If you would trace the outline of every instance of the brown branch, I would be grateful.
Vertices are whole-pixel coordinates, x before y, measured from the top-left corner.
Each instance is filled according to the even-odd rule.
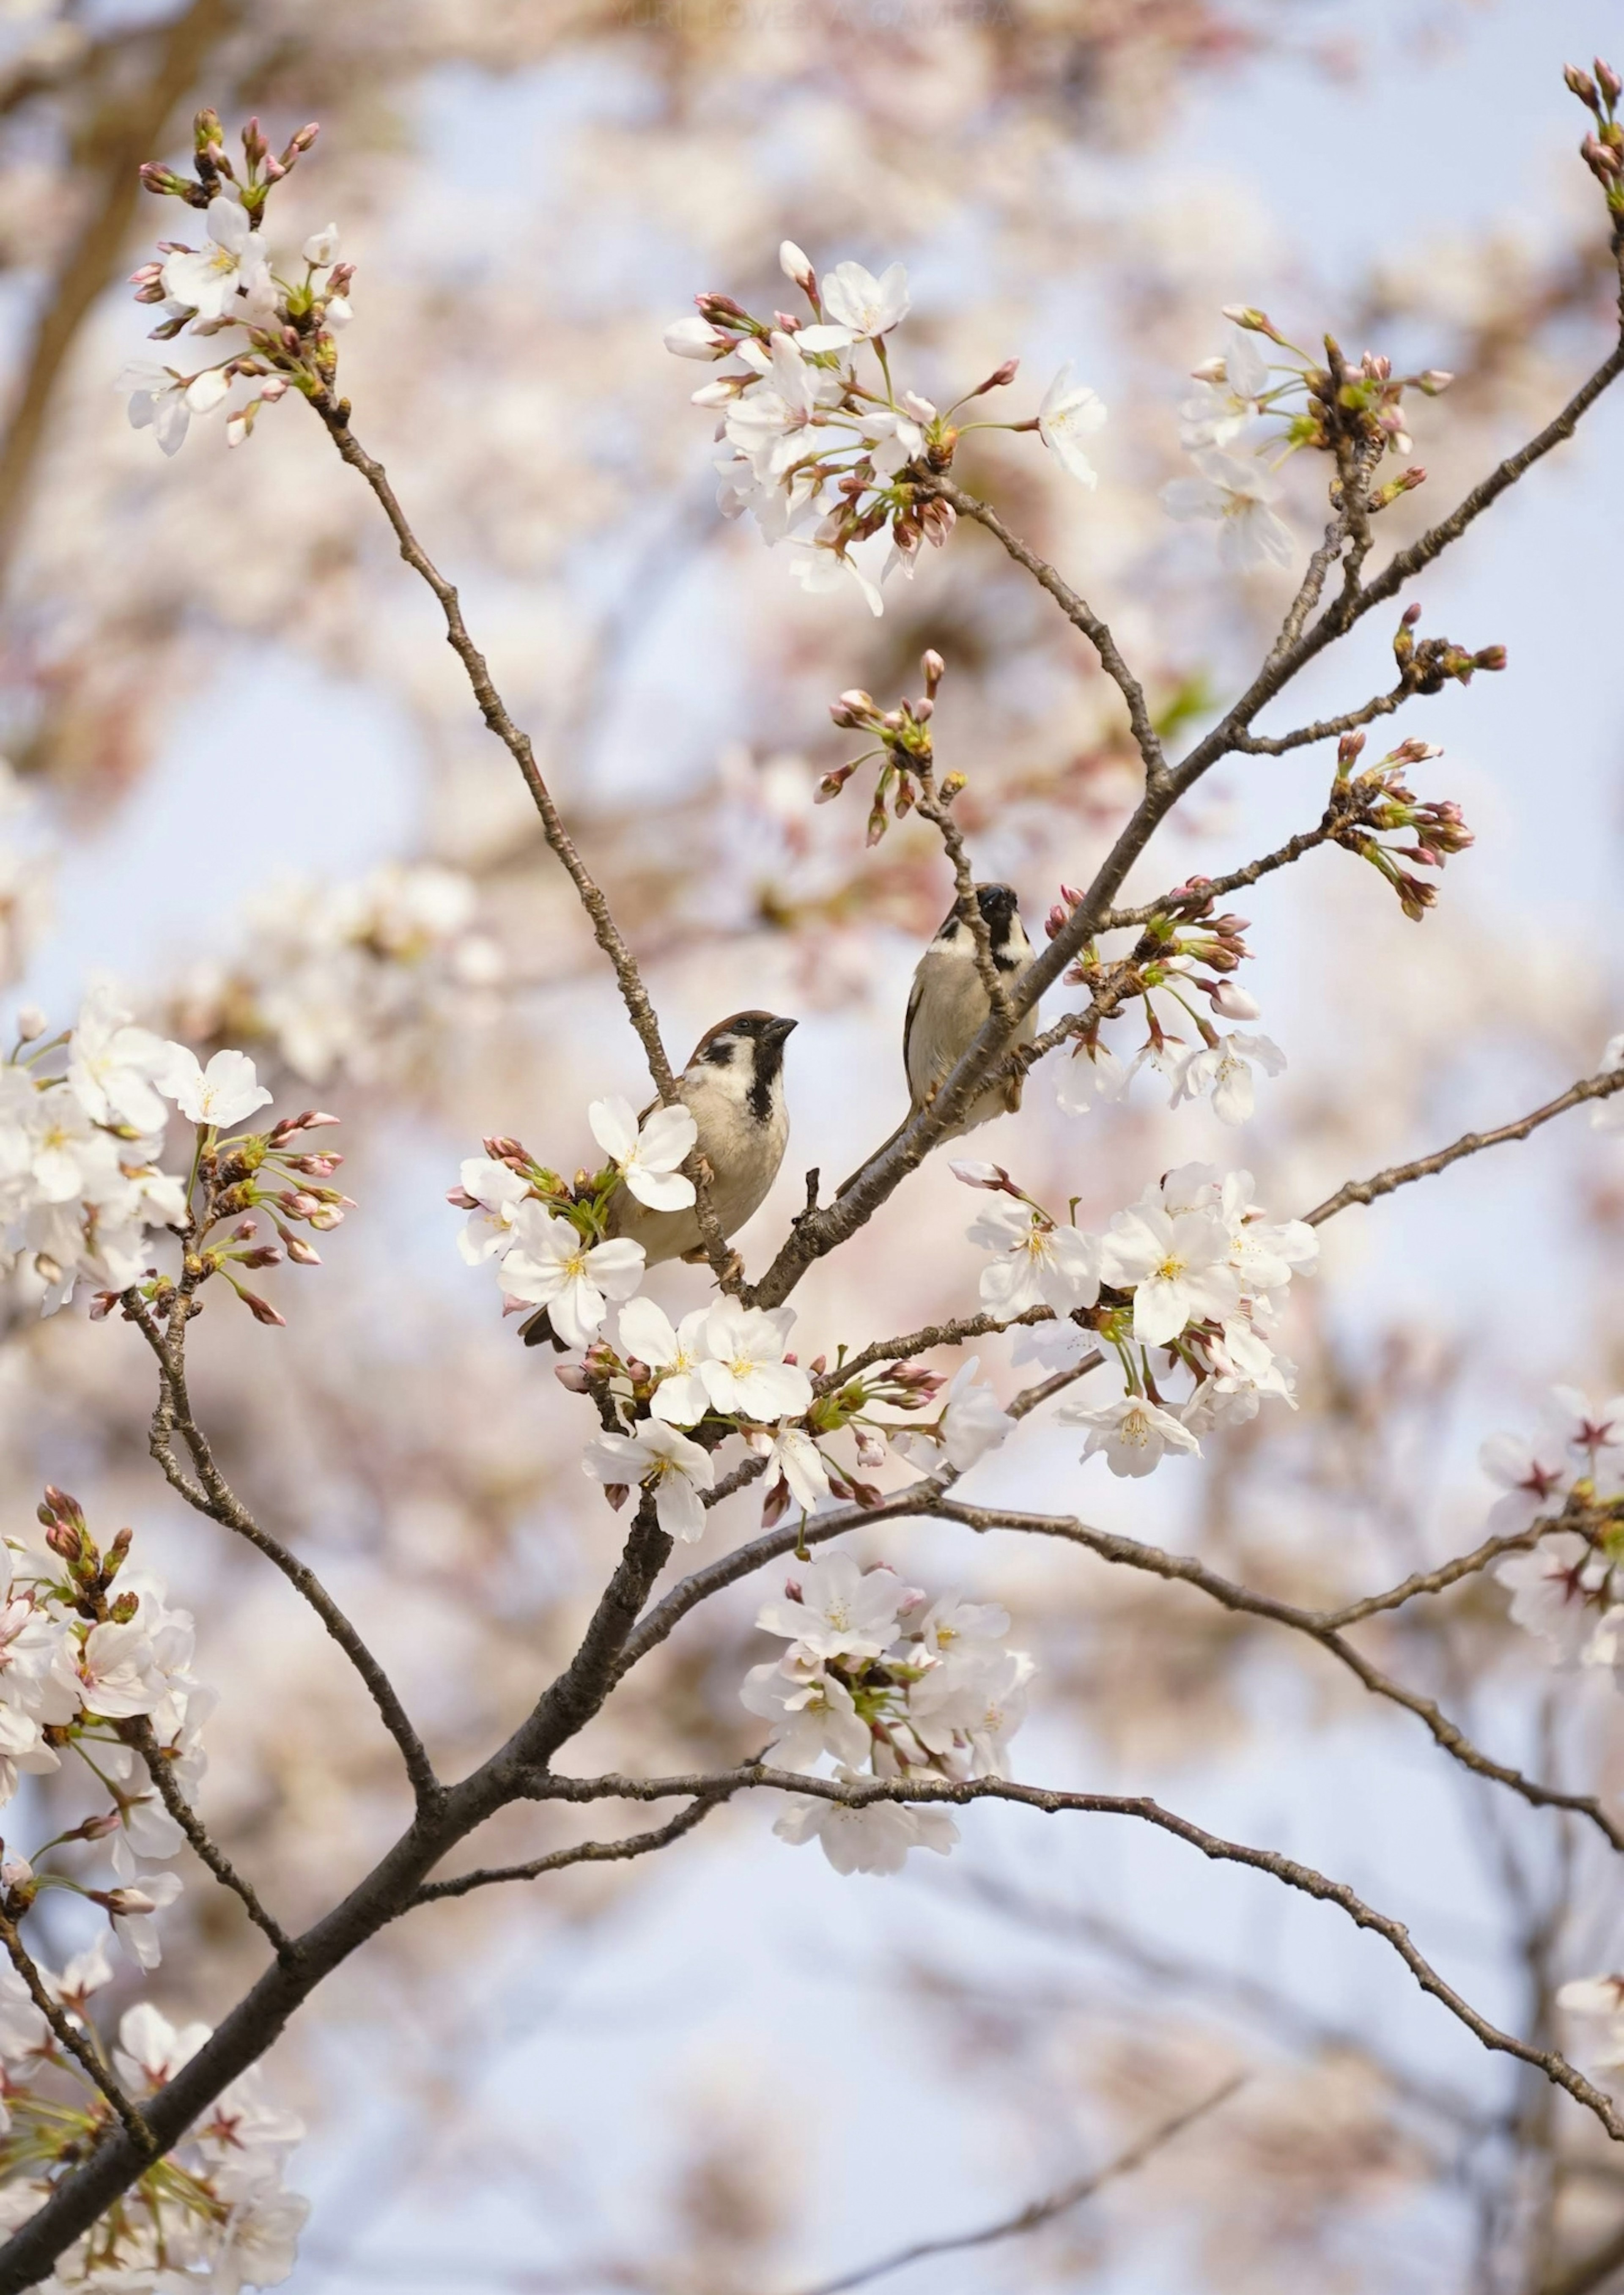
[[[182,1830],[196,1855],[218,1883],[238,1897],[249,1918],[266,1938],[280,1958],[292,1955],[296,1948],[287,1933],[262,1905],[251,1883],[240,1874],[215,1842],[179,1788],[169,1759],[159,1744],[149,1716],[138,1716],[119,1724],[120,1734],[138,1752],[163,1805]]]
[[[412,1897],[409,1908],[432,1902],[461,1897],[486,1886],[531,1880],[575,1865],[629,1860],[664,1848],[698,1826],[721,1804],[725,1796],[702,1794],[661,1827],[610,1841],[588,1841],[543,1855],[527,1863],[496,1868],[480,1868],[442,1881],[425,1883]]]
[[[1000,1334],[1008,1329],[1056,1320],[1052,1309],[1036,1306],[1008,1319],[984,1314],[947,1320],[890,1340],[874,1343],[828,1371],[814,1383],[814,1393],[820,1395],[837,1389],[852,1377],[877,1363],[904,1360],[917,1353],[937,1346],[956,1345],[967,1339]]]
[[[1190,1556],[1173,1554],[1130,1538],[1094,1529],[1076,1519],[977,1507],[944,1496],[929,1509],[938,1516],[981,1531],[1000,1528],[1026,1534],[1050,1536],[1081,1546],[1106,1561],[1193,1587],[1233,1613],[1255,1616],[1313,1639],[1347,1668],[1367,1691],[1398,1705],[1421,1720],[1437,1744],[1465,1768],[1516,1793],[1532,1806],[1566,1810],[1592,1823],[1614,1850],[1624,1853],[1624,1825],[1611,1816],[1599,1799],[1550,1788],[1482,1752],[1435,1703],[1381,1671],[1318,1613],[1252,1590],[1225,1578]],[[1394,1605],[1391,1597],[1378,1597],[1367,1613]],[[1490,1556],[1481,1547],[1473,1559],[1481,1568]]]
[[[1232,2077],[1202,2100],[1160,2123],[1092,2173],[1080,2177],[1010,2215],[972,2232],[923,2241],[804,2291],[804,2295],[840,2295],[929,2257],[977,2249],[1030,2233],[1089,2198],[1107,2184],[1137,2168],[1195,2123],[1230,2099],[1246,2083],[1247,2074]]]
[[[1278,756],[1302,747],[1314,745],[1370,724],[1376,717],[1393,714],[1415,690],[1402,682],[1389,692],[1375,697],[1360,706],[1279,736],[1263,736],[1237,731],[1230,746],[1244,754]]]
[[[441,607],[448,642],[463,666],[481,716],[518,764],[539,817],[545,839],[573,884],[599,946],[613,968],[624,1006],[644,1051],[659,1098],[667,1106],[678,1101],[677,1083],[639,967],[613,918],[607,898],[583,859],[535,761],[531,738],[514,722],[492,680],[487,662],[468,632],[456,587],[441,574],[416,537],[382,465],[362,446],[350,428],[350,402],[323,394],[311,401],[340,456],[367,483],[388,519],[403,559],[426,584]],[[738,1262],[722,1234],[711,1201],[710,1176],[696,1149],[683,1166],[696,1188],[695,1211],[707,1259],[722,1289],[739,1289]]]
[[[951,803],[938,794],[932,761],[922,757],[914,764],[921,788],[915,809],[938,829],[953,872],[957,902],[971,935],[977,971],[992,1015],[1003,1022],[1011,1017],[1007,985],[997,967],[989,927],[976,898],[975,873],[961,833],[952,816]]]
[[[1162,741],[1155,728],[1142,687],[1127,665],[1108,626],[1054,569],[1008,528],[992,506],[971,494],[944,474],[919,482],[918,491],[947,502],[958,514],[982,525],[1058,605],[1065,615],[1092,645],[1105,671],[1117,687],[1126,705],[1133,736],[1145,766],[1147,787],[1160,781],[1168,772]]]
[[[121,1295],[125,1316],[141,1331],[159,1362],[159,1393],[148,1446],[168,1482],[194,1509],[241,1536],[270,1560],[308,1604],[359,1674],[401,1754],[420,1806],[432,1802],[442,1791],[426,1750],[386,1672],[314,1572],[257,1522],[236,1496],[216,1464],[210,1446],[192,1413],[184,1356],[184,1316],[172,1319],[167,1332],[161,1331],[135,1289]],[[175,1456],[172,1440],[177,1433],[190,1454],[199,1480],[193,1484]],[[188,1303],[184,1294],[176,1294],[183,1311]]]
[[[37,1965],[27,1950],[12,1921],[0,1913],[0,1940],[35,2005],[57,2039],[115,2112],[129,2141],[147,2163],[159,2156],[159,2145],[141,2110],[126,2094],[84,2034],[45,1989]]]
[[[1318,1226],[1354,1203],[1366,1205],[1416,1180],[1438,1174],[1457,1162],[1489,1148],[1526,1138],[1541,1126],[1583,1102],[1606,1098],[1624,1089],[1624,1066],[1577,1081],[1568,1090],[1522,1118],[1485,1132],[1468,1132],[1449,1146],[1428,1156],[1382,1171],[1365,1180],[1351,1181],[1303,1216],[1306,1225]]]
[[[642,1779],[610,1775],[592,1778],[551,1778],[551,1790],[557,1798],[584,1801],[611,1799],[647,1801],[769,1789],[859,1809],[880,1802],[924,1807],[959,1807],[985,1799],[1010,1802],[1050,1814],[1074,1813],[1119,1816],[1147,1823],[1196,1848],[1212,1861],[1234,1863],[1268,1874],[1290,1888],[1337,1907],[1357,1925],[1384,1939],[1424,1991],[1436,1999],[1488,2048],[1530,2065],[1589,2110],[1615,2141],[1624,2142],[1624,2119],[1610,2099],[1556,2051],[1541,2049],[1495,2027],[1444,1981],[1415,1947],[1404,1924],[1370,1907],[1346,1883],[1337,1882],[1282,1853],[1227,1840],[1165,1809],[1152,1798],[1058,1791],[995,1778],[959,1780],[865,1779],[849,1782],[747,1763],[730,1772]]]
[[[1297,834],[1273,851],[1219,878],[1203,880],[1191,892],[1179,888],[1137,909],[1108,911],[1098,928],[1103,932],[1142,926],[1158,917],[1176,916],[1181,908],[1187,909],[1197,892],[1203,903],[1254,885],[1266,876],[1292,864],[1309,852],[1333,839],[1334,818],[1328,812],[1313,829]]]

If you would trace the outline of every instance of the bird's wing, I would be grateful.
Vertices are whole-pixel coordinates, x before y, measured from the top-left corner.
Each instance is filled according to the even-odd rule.
[[[911,1073],[910,1059],[912,1033],[922,996],[924,982],[924,962],[922,959],[916,970],[906,1009],[902,1048],[905,1080],[908,1083],[911,1100],[912,1095]]]

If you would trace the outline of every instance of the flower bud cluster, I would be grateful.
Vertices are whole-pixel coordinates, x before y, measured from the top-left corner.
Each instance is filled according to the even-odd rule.
[[[227,444],[238,445],[249,436],[262,410],[294,390],[307,397],[325,399],[337,376],[336,335],[352,315],[349,294],[355,265],[338,261],[338,233],[331,225],[307,239],[290,278],[274,270],[261,232],[269,195],[316,140],[315,124],[299,129],[279,157],[272,153],[256,119],[242,131],[241,168],[228,156],[218,116],[204,110],[194,122],[194,176],[188,178],[153,162],[140,169],[144,188],[201,211],[206,219],[202,247],[181,241],[160,241],[158,256],[131,274],[137,302],[160,306],[163,314],[151,336],[167,343],[189,331],[194,340],[241,329],[225,356],[194,369],[138,362],[119,379],[134,428],[151,428],[164,453],[178,452],[192,418],[224,406],[239,380],[251,387],[226,417]]]
[[[814,802],[823,804],[836,796],[858,768],[877,755],[882,760],[867,826],[866,844],[871,848],[884,837],[888,825],[887,799],[894,817],[902,821],[918,801],[931,778],[934,756],[930,723],[946,665],[933,649],[921,657],[926,693],[915,702],[905,698],[892,709],[883,710],[865,690],[853,689],[842,693],[828,709],[835,726],[861,731],[876,743],[856,758],[826,774],[819,783]],[[934,794],[950,804],[966,785],[963,775],[950,775]]]
[[[1612,66],[1597,57],[1594,62],[1595,78],[1572,66],[1563,68],[1566,85],[1593,115],[1595,125],[1587,134],[1580,146],[1581,156],[1604,190],[1609,211],[1616,216],[1624,214],[1624,128],[1617,114],[1624,83]]]
[[[1448,639],[1432,638],[1416,641],[1413,634],[1423,608],[1415,602],[1403,614],[1392,645],[1405,690],[1425,695],[1438,693],[1449,681],[1469,684],[1475,671],[1499,672],[1507,666],[1506,647],[1497,643],[1469,653]]]
[[[1214,898],[1204,878],[1194,877],[1171,894],[1168,907],[1147,919],[1130,955],[1106,962],[1089,943],[1065,977],[1091,989],[1094,1002],[1077,1025],[1077,1041],[1057,1090],[1060,1105],[1073,1114],[1088,1114],[1095,1105],[1123,1098],[1142,1067],[1155,1071],[1171,1086],[1170,1107],[1208,1096],[1220,1120],[1236,1125],[1249,1119],[1254,1111],[1254,1066],[1273,1076],[1285,1071],[1286,1057],[1269,1037],[1248,1033],[1223,1033],[1189,1000],[1204,995],[1215,1019],[1252,1021],[1261,1014],[1259,1005],[1232,976],[1252,952],[1244,939],[1251,922],[1231,912],[1212,914]],[[1147,1036],[1130,1062],[1125,1064],[1101,1039],[1101,1025],[1134,1000],[1142,1004]],[[1044,921],[1050,939],[1063,930],[1084,896],[1065,884]]]
[[[1394,889],[1406,916],[1417,922],[1437,902],[1437,891],[1400,864],[1406,862],[1440,870],[1449,857],[1470,847],[1475,839],[1454,800],[1418,801],[1403,778],[1408,768],[1444,754],[1439,747],[1411,737],[1363,772],[1353,772],[1366,743],[1363,732],[1353,732],[1342,737],[1326,816],[1331,839],[1370,862]],[[1379,838],[1396,834],[1411,837],[1413,843],[1384,845]]]
[[[283,2185],[288,2159],[306,2133],[298,2116],[268,2101],[258,2066],[232,2082],[181,2144],[141,2172],[126,2195],[58,2260],[50,2285],[128,2295],[135,2290],[273,2287],[291,2275],[309,2202]],[[58,2039],[16,1970],[0,1969],[0,2071],[7,2121],[0,2143],[0,2230],[9,2234],[45,2203],[60,2174],[94,2151],[110,2126],[110,2106]],[[88,2004],[113,1978],[100,1942],[69,1960],[61,1973],[41,1967],[43,1986],[140,2107],[154,2097],[212,2036],[207,2024],[175,2028],[150,2002],[126,2010],[112,2036],[97,2034]]]
[[[1002,1647],[1011,1621],[1000,1605],[968,1603],[955,1592],[931,1600],[884,1566],[864,1572],[848,1554],[837,1550],[804,1565],[757,1616],[757,1628],[789,1643],[783,1657],[752,1668],[740,1692],[746,1708],[773,1723],[769,1755],[780,1767],[812,1774],[828,1755],[842,1784],[864,1777],[953,1780],[1008,1775],[1008,1744],[1025,1717],[1026,1685],[1035,1669],[1028,1654]],[[837,1872],[895,1873],[916,1845],[947,1854],[959,1836],[947,1812],[883,1801],[855,1808],[820,1799],[795,1799],[773,1827],[779,1837],[798,1844],[816,1838]]]
[[[1192,1163],[1168,1173],[1095,1236],[1057,1221],[996,1166],[954,1164],[961,1180],[1009,1198],[984,1209],[967,1231],[969,1240],[992,1255],[979,1281],[983,1307],[1004,1320],[1047,1308],[1057,1327],[1039,1327],[1025,1338],[1024,1352],[1057,1370],[1073,1368],[1094,1342],[1118,1360],[1126,1391],[1119,1400],[1099,1407],[1062,1406],[1059,1417],[1091,1429],[1083,1458],[1101,1450],[1117,1475],[1147,1474],[1169,1450],[1199,1454],[1199,1436],[1211,1427],[1250,1419],[1267,1397],[1293,1402],[1294,1367],[1273,1351],[1272,1335],[1293,1273],[1310,1271],[1318,1254],[1316,1236],[1300,1221],[1272,1224],[1252,1198],[1252,1175]]]

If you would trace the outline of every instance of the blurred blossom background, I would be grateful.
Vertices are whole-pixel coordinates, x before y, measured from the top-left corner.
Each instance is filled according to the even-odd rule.
[[[321,120],[316,151],[279,195],[279,241],[336,222],[357,269],[344,385],[469,623],[649,976],[670,1045],[743,1004],[802,1020],[789,1049],[791,1148],[777,1189],[740,1240],[759,1269],[805,1188],[848,1170],[903,1108],[900,1020],[912,965],[951,899],[934,832],[864,845],[862,783],[815,811],[818,777],[851,753],[826,705],[841,690],[916,691],[921,649],[947,660],[936,751],[980,873],[1013,882],[1034,928],[1063,882],[1085,883],[1134,789],[1114,689],[1037,589],[972,527],[869,616],[854,589],[812,598],[715,508],[703,376],[665,355],[661,331],[699,288],[770,310],[788,294],[775,262],[792,237],[820,267],[909,266],[915,309],[896,339],[912,387],[945,401],[1012,355],[1009,413],[1071,359],[1110,408],[1094,494],[1074,488],[1034,437],[981,437],[955,471],[1106,613],[1155,704],[1194,727],[1240,687],[1278,616],[1286,577],[1220,570],[1207,526],[1174,525],[1157,491],[1181,469],[1177,406],[1241,303],[1458,378],[1414,409],[1428,485],[1388,514],[1406,539],[1539,425],[1609,340],[1612,266],[1562,72],[1617,37],[1598,0],[10,0],[0,13],[0,951],[12,1001],[68,1022],[85,985],[110,975],[166,1033],[245,1046],[281,1107],[342,1115],[357,1201],[318,1274],[286,1283],[284,1332],[212,1306],[192,1343],[194,1389],[231,1480],[316,1565],[399,1682],[445,1768],[471,1766],[525,1710],[572,1639],[618,1541],[579,1460],[582,1408],[455,1250],[445,1205],[481,1134],[512,1133],[565,1170],[587,1157],[590,1098],[641,1090],[640,1057],[510,761],[374,503],[291,398],[230,454],[200,421],[173,462],[128,428],[114,377],[146,348],[122,282],[174,213],[138,193],[136,163],[184,153],[200,102],[233,125]],[[1545,2295],[1611,2283],[1624,2175],[1596,2124],[1534,2074],[1484,2052],[1337,1913],[1113,1820],[978,1808],[951,1862],[845,1881],[740,1804],[632,1866],[436,1906],[394,1927],[324,1990],[272,2060],[312,2127],[292,2179],[314,2196],[298,2295],[424,2289],[786,2295],[897,2248],[1017,2209],[1243,2070],[1245,2086],[1140,2172],[1029,2238],[897,2273],[895,2289],[1480,2291]],[[1258,955],[1245,979],[1291,1066],[1230,1131],[1147,1077],[1082,1120],[1056,1107],[1052,1061],[1016,1116],[977,1136],[1042,1201],[1076,1197],[1086,1226],[1173,1162],[1253,1171],[1272,1215],[1296,1216],[1349,1178],[1522,1112],[1595,1066],[1623,1023],[1615,478],[1619,405],[1540,468],[1414,590],[1429,633],[1505,643],[1507,674],[1410,705],[1399,729],[1446,746],[1424,793],[1459,797],[1478,844],[1449,870],[1438,910],[1408,923],[1369,869],[1315,853],[1240,902]],[[1074,1432],[1032,1423],[974,1471],[971,1492],[1087,1517],[1329,1605],[1475,1543],[1490,1495],[1479,1443],[1530,1423],[1555,1379],[1607,1395],[1624,1382],[1624,1147],[1582,1117],[1336,1222],[1287,1350],[1302,1367],[1296,1417],[1269,1411],[1147,1482],[1079,1465]],[[1006,1604],[1041,1669],[1017,1774],[1067,1788],[1153,1793],[1196,1821],[1351,1882],[1493,2019],[1576,2046],[1553,1996],[1566,1978],[1618,1964],[1617,1883],[1568,1821],[1491,1796],[1319,1650],[1086,1554],[937,1526],[866,1533],[862,1556]],[[20,1295],[0,1352],[0,1474],[8,1521],[30,1516],[42,1482],[130,1523],[200,1626],[198,1672],[226,1691],[212,1725],[206,1816],[290,1925],[331,1903],[393,1836],[405,1814],[393,1753],[361,1691],[290,1589],[165,1491],[145,1455],[150,1365],[118,1321],[40,1320]],[[1486,1579],[1364,1629],[1364,1646],[1503,1758],[1611,1796],[1624,1781],[1619,1696],[1607,1679],[1552,1673]],[[944,1156],[796,1295],[803,1357],[973,1306],[979,1260]],[[626,1771],[741,1759],[761,1741],[739,1702],[757,1581],[696,1613],[628,1686],[579,1751]],[[1329,749],[1229,761],[1135,873],[1140,900],[1194,870],[1217,873],[1318,818]],[[170,2014],[216,2018],[260,1964],[234,1900],[191,1887],[170,1917],[155,1996]],[[1391,682],[1383,613],[1315,666],[1266,730],[1348,706]],[[575,1838],[567,1811],[510,1814],[482,1858]],[[1308,547],[1319,473],[1293,464],[1281,507]],[[649,1286],[673,1311],[706,1295],[705,1270],[664,1268]],[[713,1518],[718,1544],[749,1535],[749,1492]],[[981,1349],[1002,1393],[1015,1385],[1007,1339]],[[82,1940],[49,1899],[42,1949]]]

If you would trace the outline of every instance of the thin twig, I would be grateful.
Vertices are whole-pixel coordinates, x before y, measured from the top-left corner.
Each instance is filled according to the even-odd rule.
[[[611,1841],[588,1841],[543,1855],[527,1863],[496,1868],[480,1868],[442,1881],[426,1883],[410,1899],[410,1907],[461,1897],[487,1886],[531,1880],[578,1864],[626,1861],[664,1848],[698,1826],[719,1806],[725,1796],[700,1796],[661,1827]]]
[[[878,2260],[803,2291],[803,2295],[840,2295],[926,2258],[977,2249],[1032,2232],[1088,2199],[1109,2183],[1134,2170],[1192,2125],[1228,2101],[1245,2084],[1248,2075],[1242,2073],[1228,2079],[1204,2098],[1152,2128],[1101,2167],[1008,2216],[972,2232],[919,2242]]]
[[[226,1482],[191,1410],[184,1357],[184,1323],[172,1323],[167,1333],[162,1332],[135,1290],[121,1295],[125,1316],[141,1331],[159,1363],[159,1393],[148,1446],[168,1482],[196,1510],[240,1535],[269,1559],[308,1604],[359,1674],[400,1752],[420,1806],[433,1801],[441,1790],[429,1757],[386,1672],[316,1575],[256,1521]],[[193,1485],[175,1457],[172,1438],[177,1433],[187,1448],[199,1480]]]
[[[1624,1827],[1596,1797],[1570,1793],[1546,1786],[1482,1752],[1434,1701],[1385,1675],[1318,1613],[1247,1589],[1212,1571],[1193,1557],[1171,1553],[1133,1539],[1096,1529],[1076,1519],[967,1505],[945,1494],[931,1508],[936,1515],[980,1531],[1000,1529],[1054,1538],[1081,1546],[1108,1562],[1194,1587],[1232,1613],[1259,1617],[1313,1639],[1345,1666],[1368,1692],[1400,1706],[1421,1720],[1437,1744],[1466,1768],[1514,1792],[1532,1806],[1566,1810],[1592,1823],[1615,1850],[1624,1853]],[[1478,1567],[1489,1557],[1478,1548]]]
[[[1121,1816],[1150,1825],[1195,1847],[1212,1861],[1234,1863],[1267,1874],[1295,1891],[1338,1907],[1356,1925],[1382,1937],[1401,1959],[1423,1990],[1436,1999],[1487,2047],[1534,2067],[1592,2112],[1614,2140],[1624,2142],[1624,2120],[1610,2098],[1555,2050],[1543,2050],[1498,2029],[1446,1983],[1412,1942],[1407,1926],[1367,1905],[1351,1888],[1278,1852],[1217,1836],[1147,1796],[1122,1796],[1058,1791],[1000,1779],[936,1780],[873,1778],[848,1781],[748,1764],[729,1772],[642,1779],[610,1775],[592,1778],[551,1778],[551,1795],[573,1801],[613,1799],[641,1801],[769,1789],[860,1809],[879,1803],[953,1808],[985,1800],[1016,1803],[1049,1814],[1074,1813]]]
[[[1484,1132],[1468,1132],[1444,1148],[1406,1164],[1391,1166],[1363,1180],[1351,1181],[1303,1216],[1306,1224],[1317,1227],[1353,1204],[1366,1205],[1416,1180],[1438,1174],[1457,1162],[1489,1148],[1521,1139],[1568,1110],[1588,1100],[1601,1100],[1624,1090],[1624,1065],[1578,1081],[1567,1090],[1521,1119]]]
[[[200,1859],[220,1883],[240,1899],[249,1917],[268,1940],[280,1958],[290,1956],[296,1949],[290,1938],[261,1903],[251,1883],[240,1874],[212,1838],[178,1786],[170,1760],[158,1739],[150,1717],[143,1715],[120,1723],[120,1733],[140,1755],[156,1791]]]
[[[85,2036],[44,1985],[37,1965],[28,1952],[12,1921],[0,1914],[0,1940],[28,1989],[32,2001],[65,2051],[70,2055],[114,2111],[132,2144],[148,2162],[159,2156],[160,2147],[139,2107],[128,2097]]]

